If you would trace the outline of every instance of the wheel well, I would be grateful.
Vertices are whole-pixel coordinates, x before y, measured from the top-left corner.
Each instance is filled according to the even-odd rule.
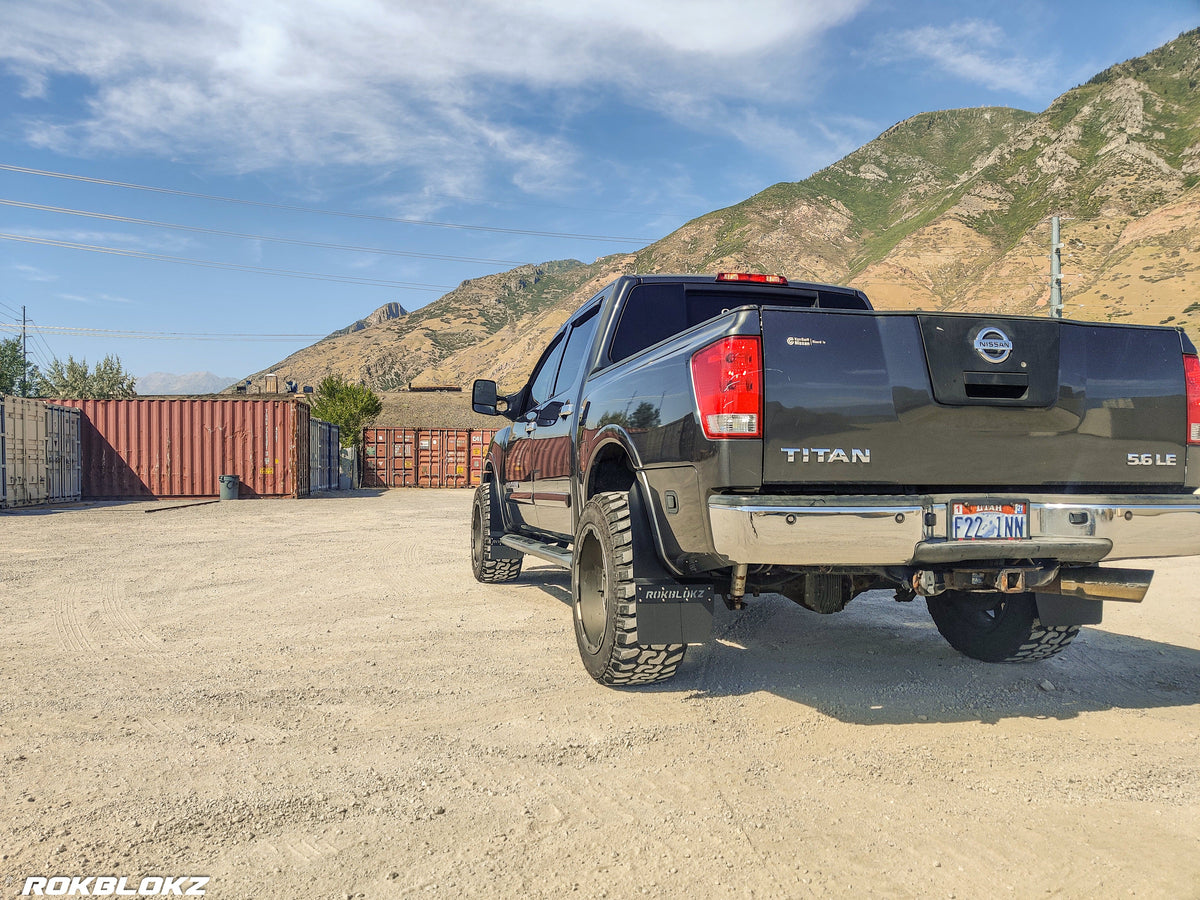
[[[612,491],[629,492],[635,483],[635,473],[629,457],[623,448],[616,444],[608,444],[599,451],[590,469],[584,499],[584,503],[598,493]]]

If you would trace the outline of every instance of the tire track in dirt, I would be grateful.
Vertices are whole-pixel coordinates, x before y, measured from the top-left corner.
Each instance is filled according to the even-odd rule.
[[[102,591],[101,609],[106,620],[122,642],[132,649],[142,652],[158,653],[162,651],[162,642],[151,632],[136,621],[128,612],[123,585],[114,578],[106,582]]]
[[[274,856],[305,866],[339,852],[340,848],[324,835],[294,834],[286,837],[282,836],[265,842],[265,849]]]
[[[68,652],[81,654],[94,652],[96,648],[89,636],[89,629],[84,623],[80,610],[80,598],[81,588],[75,584],[70,584],[58,595],[53,606],[53,616],[55,632],[64,649]]]

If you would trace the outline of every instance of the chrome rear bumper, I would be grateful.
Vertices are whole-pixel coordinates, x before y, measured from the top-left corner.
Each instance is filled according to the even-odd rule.
[[[1074,563],[1137,558],[1200,555],[1200,497],[1151,495],[1126,497],[996,494],[955,496],[891,496],[825,497],[715,495],[707,503],[715,550],[735,563],[790,565],[838,565],[859,566],[952,564],[972,560],[1045,558]],[[989,501],[1026,500],[1030,503],[1029,540],[948,541],[949,503],[965,499]]]

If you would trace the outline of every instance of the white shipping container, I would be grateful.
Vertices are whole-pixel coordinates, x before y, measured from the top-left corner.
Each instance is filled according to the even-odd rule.
[[[61,502],[73,502],[81,500],[81,413],[79,409],[47,404],[46,413],[48,501],[52,503]]]
[[[38,400],[10,396],[5,398],[5,480],[6,488],[5,505],[11,508],[48,502],[48,481],[46,465],[46,405]]]
[[[0,399],[0,453],[3,457],[2,471],[3,489],[2,505],[11,508],[66,501],[80,500],[81,470],[80,416],[79,411],[28,398],[7,396]]]

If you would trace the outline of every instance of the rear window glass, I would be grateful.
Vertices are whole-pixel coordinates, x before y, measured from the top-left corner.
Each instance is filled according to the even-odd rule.
[[[610,348],[610,357],[614,362],[626,358],[687,328],[687,319],[684,286],[680,284],[652,284],[635,286],[627,299]]]
[[[866,305],[856,294],[822,290],[767,290],[723,289],[702,285],[687,285],[680,283],[645,283],[633,288],[628,297],[610,347],[609,355],[612,361],[617,362],[689,328],[741,306],[756,305],[845,309],[867,309]]]

